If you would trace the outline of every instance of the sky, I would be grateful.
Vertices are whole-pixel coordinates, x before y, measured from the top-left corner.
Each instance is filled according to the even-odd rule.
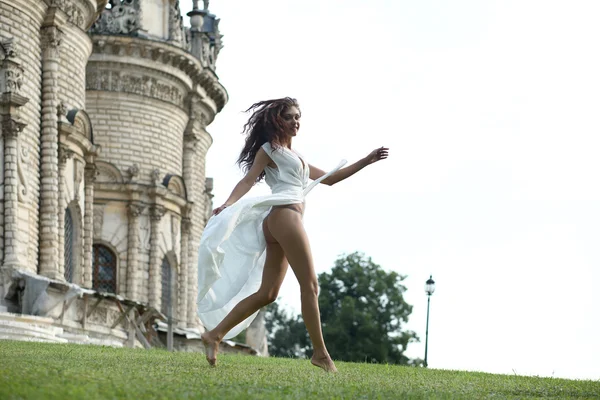
[[[229,102],[207,129],[215,140],[207,156],[207,175],[214,178],[214,207],[223,203],[242,175],[234,163],[243,144],[244,110],[256,101],[287,96],[299,99],[303,124],[292,145],[313,165],[327,171],[344,158],[353,163],[381,145],[390,147],[390,157],[331,187],[321,185],[309,194],[304,222],[311,244],[317,273],[329,271],[339,256],[359,250],[385,269],[405,275],[406,300],[414,309],[405,328],[416,331],[422,342],[409,345],[407,356],[424,358],[427,299],[423,285],[431,274],[437,285],[431,300],[428,345],[429,368],[600,380],[600,251],[600,156],[600,54],[598,50],[600,1],[571,2],[547,0],[435,0],[302,0],[212,0],[209,10],[218,16],[225,46],[217,61],[217,73],[230,96]],[[279,302],[295,313],[300,313],[299,287],[290,271],[281,290]],[[269,193],[265,183],[253,188],[247,197]],[[192,0],[182,0],[181,10],[192,10]]]

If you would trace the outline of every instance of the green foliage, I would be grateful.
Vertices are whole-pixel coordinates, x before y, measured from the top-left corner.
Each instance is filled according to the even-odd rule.
[[[288,357],[305,358],[312,349],[309,337],[304,324],[302,317],[298,315],[294,317],[289,315],[275,303],[272,303],[265,308],[265,326],[268,333],[268,341],[269,355],[277,357]]]
[[[360,362],[361,361],[412,365],[419,364],[421,360],[411,360],[404,355],[408,344],[419,339],[414,332],[402,330],[402,324],[407,322],[413,307],[404,301],[405,286],[400,283],[406,278],[394,272],[386,272],[369,258],[359,253],[353,253],[337,259],[330,273],[321,273],[318,278],[321,291],[319,298],[322,316],[324,338],[330,352],[337,359]]]
[[[600,382],[514,376],[402,367],[393,365],[337,362],[339,374],[327,374],[315,367],[307,360],[255,357],[239,355],[221,355],[218,368],[210,368],[201,353],[171,353],[164,350],[150,350],[77,345],[0,341],[0,399],[86,399],[245,399],[355,399],[359,398],[388,399],[551,399],[599,398]]]
[[[368,258],[358,252],[338,258],[332,271],[320,274],[318,278],[320,289],[319,301],[324,338],[329,351],[334,359],[346,361],[387,363],[407,365],[419,365],[423,362],[419,359],[411,360],[403,354],[409,343],[419,340],[413,331],[402,330],[402,324],[407,321],[413,308],[404,301],[405,286],[400,283],[406,278],[394,272],[387,272]],[[274,356],[305,357],[311,353],[311,344],[301,316],[290,317],[274,303],[268,307],[265,317],[268,333],[269,352]]]

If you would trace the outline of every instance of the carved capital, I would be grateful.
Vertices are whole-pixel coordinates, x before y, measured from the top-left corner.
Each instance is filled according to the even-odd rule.
[[[41,33],[41,44],[42,50],[57,50],[61,43],[63,32],[56,26],[52,25],[48,26],[42,28]]]
[[[95,165],[93,164],[86,164],[86,166],[84,172],[84,176],[86,184],[91,184],[95,182],[97,174],[97,169]]]
[[[191,231],[193,223],[192,222],[191,218],[187,217],[183,217],[181,221],[181,229],[183,234],[189,234]]]
[[[146,205],[139,203],[135,202],[137,203],[132,203],[128,204],[128,213],[130,217],[136,218],[140,216],[145,209]]]
[[[164,206],[158,205],[152,205],[150,209],[150,215],[153,221],[160,221],[166,212],[166,210]]]
[[[2,131],[2,135],[6,138],[12,138],[16,139],[23,130],[25,128],[26,124],[9,117],[7,118],[5,117],[1,123]]]
[[[59,162],[64,165],[68,159],[72,158],[75,152],[67,147],[67,146],[63,144],[59,144],[58,155]]]

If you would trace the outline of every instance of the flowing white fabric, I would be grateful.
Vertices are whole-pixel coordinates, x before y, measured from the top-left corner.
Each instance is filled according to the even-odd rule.
[[[243,199],[226,208],[218,215],[210,218],[203,232],[198,251],[198,315],[205,328],[211,330],[219,324],[235,305],[259,289],[266,256],[266,243],[262,229],[262,222],[270,211],[272,206],[303,203],[306,195],[320,182],[341,168],[347,161],[342,161],[332,170],[309,185],[309,166],[300,155],[284,147],[273,148],[268,142],[262,146],[278,168],[265,167],[265,179],[273,194],[259,197]],[[227,333],[225,339],[233,338],[249,326],[258,313],[255,313]]]

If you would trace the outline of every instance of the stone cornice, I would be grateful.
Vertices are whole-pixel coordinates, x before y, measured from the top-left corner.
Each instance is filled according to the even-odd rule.
[[[178,47],[166,43],[139,38],[125,36],[91,35],[93,43],[93,52],[88,63],[88,69],[98,68],[98,63],[107,62],[123,63],[141,66],[162,72],[166,72],[176,77],[189,86],[187,90],[194,91],[197,85],[201,87],[201,98],[203,94],[214,102],[216,108],[214,112],[219,112],[224,106],[228,100],[228,94],[215,73],[209,69],[203,67],[200,61],[191,54]]]
[[[95,203],[106,203],[112,201],[121,201],[126,202],[133,201],[144,202],[145,198],[149,204],[154,204],[159,203],[164,206],[166,210],[170,211],[180,216],[184,209],[189,203],[187,200],[176,194],[166,188],[134,183],[116,183],[100,182],[96,181],[94,184],[94,199]]]
[[[45,0],[45,3],[50,7],[55,7],[61,10],[67,17],[67,21],[76,26],[86,32],[94,23],[97,19],[99,15],[105,8],[109,0]]]

